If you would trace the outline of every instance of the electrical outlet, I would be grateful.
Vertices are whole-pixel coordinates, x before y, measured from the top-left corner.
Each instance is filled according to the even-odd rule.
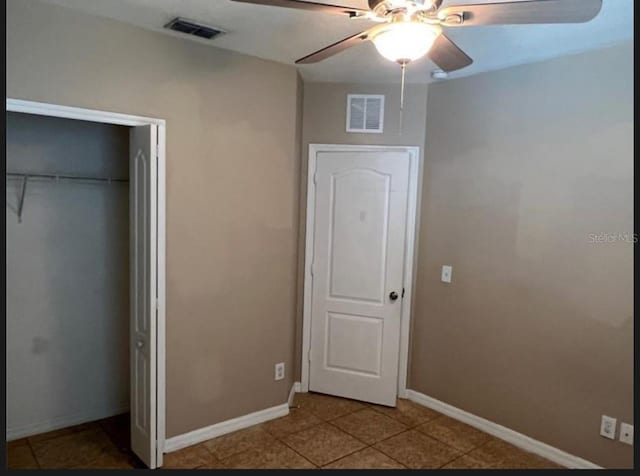
[[[285,364],[283,363],[277,363],[275,366],[275,379],[276,381],[284,379],[285,375]]]
[[[634,426],[630,424],[626,423],[621,423],[620,428],[620,433],[619,440],[624,443],[631,445],[633,445],[634,430]]]
[[[614,418],[604,415],[602,415],[600,431],[600,435],[613,440],[615,437],[616,428],[617,420]]]
[[[441,281],[445,283],[451,283],[452,277],[452,266],[447,265],[443,265],[445,266],[442,266],[441,277]]]

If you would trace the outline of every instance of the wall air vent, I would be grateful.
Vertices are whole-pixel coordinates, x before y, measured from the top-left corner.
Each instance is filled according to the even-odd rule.
[[[384,120],[384,95],[371,95],[349,94],[347,102],[347,115],[346,132],[369,133],[382,133]]]
[[[221,29],[205,25],[199,24],[193,21],[178,17],[167,23],[164,27],[171,30],[209,40],[225,33],[226,32]]]

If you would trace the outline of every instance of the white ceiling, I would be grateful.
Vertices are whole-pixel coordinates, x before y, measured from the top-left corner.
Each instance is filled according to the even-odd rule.
[[[210,45],[288,64],[292,64],[297,59],[345,37],[366,29],[374,24],[365,20],[353,20],[334,15],[238,3],[227,0],[45,0],[51,3],[67,6],[89,13],[109,17],[149,29],[174,35],[178,34],[164,30],[162,26],[178,15],[227,30],[227,34],[209,42],[193,39]],[[475,60],[473,65],[450,76],[459,77],[602,47],[633,38],[633,0],[605,0],[601,13],[593,21],[583,24],[488,26],[448,28],[445,33]],[[380,57],[370,41],[316,64],[299,66],[304,80],[340,82],[398,82],[400,78],[399,66]],[[427,59],[421,59],[408,67],[407,80],[413,83],[426,83],[431,81],[429,73],[437,67]],[[332,0],[324,2],[366,8],[366,0]],[[490,3],[503,0],[445,0],[444,4]]]

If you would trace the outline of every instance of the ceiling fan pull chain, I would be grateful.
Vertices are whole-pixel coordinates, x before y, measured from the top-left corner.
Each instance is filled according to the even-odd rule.
[[[400,106],[399,129],[399,135],[402,135],[403,127],[403,116],[404,104],[405,86],[405,82],[406,62],[402,62],[401,65],[402,76],[401,77],[401,89]]]

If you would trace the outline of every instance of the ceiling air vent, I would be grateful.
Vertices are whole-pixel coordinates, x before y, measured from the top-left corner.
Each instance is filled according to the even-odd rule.
[[[205,39],[210,40],[220,35],[225,33],[223,30],[210,26],[199,24],[193,21],[179,17],[174,19],[163,27],[165,28],[182,33]]]
[[[346,132],[371,133],[383,133],[384,111],[384,95],[371,95],[349,94],[347,104],[347,117]]]

